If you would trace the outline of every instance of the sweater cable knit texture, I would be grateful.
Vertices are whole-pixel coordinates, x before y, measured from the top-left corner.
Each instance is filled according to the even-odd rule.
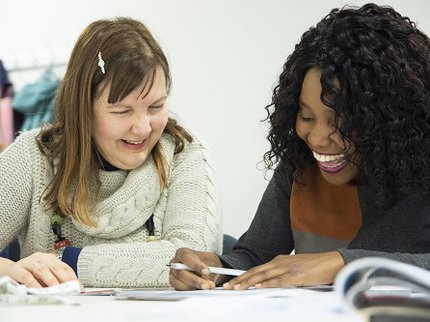
[[[62,228],[64,236],[70,240],[73,246],[82,248],[78,262],[78,276],[85,286],[100,287],[168,287],[168,269],[166,265],[180,246],[205,251],[220,252],[222,241],[222,229],[213,169],[208,159],[208,151],[197,139],[186,145],[181,153],[174,155],[175,144],[169,135],[163,134],[160,140],[162,150],[170,170],[169,187],[162,192],[159,187],[158,175],[153,161],[150,156],[141,167],[130,171],[120,170],[111,172],[100,170],[101,187],[93,214],[97,222],[97,227],[87,227],[67,217]],[[55,237],[50,228],[50,218],[52,214],[40,201],[42,194],[54,172],[53,167],[39,150],[35,138],[38,132],[34,130],[22,134],[15,143],[0,155],[0,169],[4,169],[0,178],[0,248],[6,246],[15,236],[19,237],[23,257],[28,256],[35,252],[53,252],[52,245]],[[148,234],[144,224],[153,213],[157,242],[145,242]]]

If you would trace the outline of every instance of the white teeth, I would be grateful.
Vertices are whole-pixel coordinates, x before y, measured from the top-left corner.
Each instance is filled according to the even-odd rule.
[[[312,151],[314,158],[319,162],[332,162],[337,160],[341,160],[345,158],[345,154],[329,155],[322,155]]]
[[[144,140],[140,141],[133,141],[125,140],[126,143],[131,144],[137,145],[142,143],[143,141]]]

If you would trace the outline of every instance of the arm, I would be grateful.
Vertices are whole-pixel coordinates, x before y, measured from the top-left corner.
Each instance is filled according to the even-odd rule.
[[[230,281],[224,288],[244,289],[254,285],[261,287],[276,287],[288,285],[308,285],[326,283],[332,283],[340,269],[349,262],[358,258],[370,256],[379,256],[399,260],[425,268],[430,269],[430,245],[429,241],[430,231],[430,194],[419,193],[391,200],[391,203],[386,203],[382,209],[374,206],[374,191],[369,187],[365,186],[360,188],[359,193],[362,212],[362,225],[357,235],[349,245],[347,249],[339,249],[335,251],[316,254],[302,254],[290,256],[280,255],[266,264],[253,268],[241,276]]]
[[[29,140],[22,135],[10,147],[0,154],[0,167],[1,171],[0,182],[0,249],[4,248],[14,239],[27,223],[30,210],[32,186],[32,177],[31,160],[29,144]]]
[[[419,193],[396,199],[396,202],[378,213],[374,209],[366,200],[370,200],[372,192],[368,189],[362,188],[360,191],[360,196],[362,207],[363,219],[363,223],[361,228],[357,235],[347,248],[338,250],[347,263],[359,258],[373,256],[383,257],[400,261],[418,266],[430,271],[430,194]]]
[[[166,206],[160,239],[158,242],[136,242],[90,246],[84,247],[79,255],[78,266],[78,274],[84,285],[98,287],[153,287],[168,286],[168,269],[166,265],[174,255],[177,249],[181,247],[188,247],[204,251],[219,252],[221,246],[222,236],[221,223],[214,180],[213,171],[209,161],[206,149],[195,140],[176,156],[171,166],[170,185],[167,192]]]
[[[348,263],[356,259],[367,257],[383,257],[414,265],[425,269],[430,270],[430,253],[418,253],[420,254],[412,253],[389,252],[377,251],[366,250],[360,249],[339,249],[338,251],[342,256],[345,262]]]
[[[3,248],[11,242],[18,234],[22,230],[27,226],[33,197],[33,174],[32,159],[39,157],[32,154],[36,148],[33,133],[25,133],[18,138],[9,148],[0,154],[0,169],[2,169],[0,180],[0,248]],[[8,276],[17,281],[31,287],[37,287],[53,285],[76,278],[71,268],[60,261],[52,254],[36,253],[15,262],[0,257],[0,276]]]
[[[182,262],[189,266],[194,272],[170,270],[170,282],[175,289],[184,290],[213,288],[227,279],[223,277],[210,276],[207,266],[223,266],[246,270],[252,268],[248,272],[224,285],[225,288],[234,288],[241,289],[236,283],[242,283],[242,289],[262,282],[261,275],[264,281],[267,277],[267,272],[278,266],[293,267],[297,262],[302,265],[301,257],[289,256],[294,247],[294,243],[289,218],[289,205],[291,185],[291,177],[281,174],[276,170],[262,198],[255,216],[248,231],[237,242],[231,253],[219,257],[219,260],[214,254],[197,252],[186,249],[179,249],[171,262]],[[307,265],[314,266],[321,258],[307,260],[306,256],[305,260]],[[325,262],[331,262],[333,253],[325,257]],[[294,265],[284,264],[284,260]],[[286,282],[292,282],[290,277]],[[280,280],[275,280],[278,285]],[[279,272],[279,268],[274,271]],[[247,281],[243,280],[243,275]]]
[[[291,230],[289,214],[289,205],[291,185],[291,178],[285,174],[281,174],[276,170],[264,193],[254,218],[247,232],[243,234],[236,244],[231,253],[221,257],[224,266],[246,270],[252,267],[263,264],[271,260],[276,256],[282,254],[290,254],[294,247],[293,236]]]

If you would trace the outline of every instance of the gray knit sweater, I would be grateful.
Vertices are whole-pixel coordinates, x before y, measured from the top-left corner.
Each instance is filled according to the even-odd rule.
[[[152,158],[148,158],[142,166],[132,171],[99,171],[102,184],[98,201],[94,211],[94,216],[98,224],[96,228],[90,228],[68,218],[62,228],[64,236],[70,240],[73,246],[83,248],[78,258],[78,276],[85,286],[100,287],[168,287],[168,269],[166,265],[173,257],[177,248],[184,247],[205,251],[220,252],[222,241],[222,230],[213,170],[209,161],[206,148],[196,139],[185,147],[181,153],[174,155],[175,145],[169,135],[163,134],[160,143],[170,171],[168,190],[160,191],[157,172]],[[52,211],[47,211],[40,201],[42,193],[52,177],[53,170],[52,166],[38,148],[35,139],[38,130],[23,133],[7,150],[0,154],[0,250],[18,235],[22,250],[21,257],[25,257],[35,252],[53,252],[53,244],[56,237],[51,230],[50,223]],[[146,242],[148,232],[144,224],[153,213],[157,242]]]

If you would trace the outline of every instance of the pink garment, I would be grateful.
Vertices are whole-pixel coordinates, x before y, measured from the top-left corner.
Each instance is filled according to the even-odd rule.
[[[8,145],[12,143],[14,139],[14,123],[12,105],[12,98],[10,97],[0,98],[0,140],[4,145]]]

